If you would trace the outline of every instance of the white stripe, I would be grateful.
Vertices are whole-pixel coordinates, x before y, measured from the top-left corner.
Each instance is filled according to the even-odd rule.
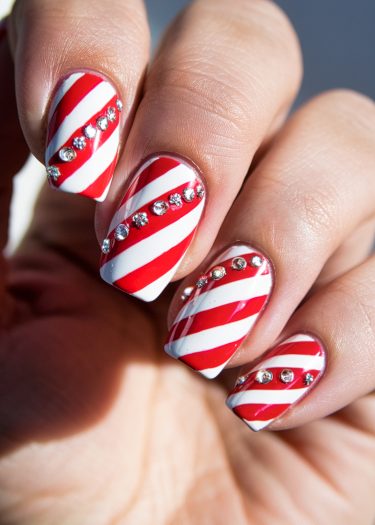
[[[216,367],[204,369],[205,370],[197,370],[199,373],[208,379],[212,379],[217,377],[224,368],[227,363],[228,363],[230,359],[229,359],[222,364]]]
[[[245,404],[270,404],[274,405],[283,404],[292,404],[302,397],[309,388],[307,387],[305,388],[281,390],[247,390],[235,393],[228,397],[227,403],[229,407],[233,408],[234,407]]]
[[[285,368],[303,368],[307,370],[321,370],[324,365],[324,360],[323,356],[304,355],[287,354],[283,355],[272,357],[263,361],[251,370],[251,372],[261,369],[266,368],[278,367]]]
[[[174,267],[159,278],[142,289],[132,294],[134,296],[144,301],[148,302],[152,301],[157,298],[169,283],[173,277],[185,253],[184,253],[178,262]]]
[[[107,282],[112,283],[155,259],[181,242],[195,229],[197,225],[203,210],[204,203],[202,200],[193,210],[178,220],[170,224],[161,230],[131,246],[104,264],[101,269],[101,276]]]
[[[176,324],[183,319],[201,312],[209,310],[216,307],[225,305],[234,302],[247,301],[253,298],[269,294],[272,286],[272,282],[270,274],[265,274],[243,279],[222,285],[201,294],[193,299],[182,308],[175,319],[174,324]]]
[[[113,161],[117,153],[119,142],[119,127],[118,125],[111,135],[89,159],[77,170],[62,183],[59,187],[60,190],[69,192],[78,193],[88,188],[110,165]]]
[[[207,329],[202,331],[184,336],[174,341],[168,342],[165,346],[165,351],[169,354],[173,354],[179,357],[190,354],[213,349],[218,347],[238,340],[247,335],[247,334],[254,324],[259,314],[257,314],[241,320]]]
[[[55,133],[47,147],[45,157],[47,165],[51,158],[63,145],[75,131],[82,127],[103,107],[111,100],[116,93],[113,87],[107,82],[103,81],[88,93],[75,107],[71,113],[66,116]]]
[[[232,258],[239,256],[245,256],[249,254],[258,251],[246,245],[241,244],[237,244],[235,245],[230,247],[213,261],[213,265],[217,264],[227,259]]]
[[[193,181],[197,178],[195,173],[191,168],[181,163],[180,165],[170,170],[166,173],[148,184],[126,201],[123,204],[116,212],[112,220],[109,228],[109,232],[112,232],[117,226],[119,224],[125,220],[147,203],[157,199],[161,195],[165,193],[170,192],[180,185]],[[135,175],[135,179],[147,168],[147,164],[146,166],[142,166],[141,170]]]
[[[263,429],[271,424],[275,419],[276,418],[272,418],[272,419],[262,421],[260,420],[254,420],[252,421],[244,419],[243,420],[251,429],[252,430],[256,432]]]
[[[84,76],[85,73],[81,72],[82,73],[74,73],[65,79],[57,91],[53,100],[49,113],[51,118],[54,113],[58,105],[64,96],[77,81]]]
[[[298,342],[315,342],[315,339],[310,336],[306,334],[298,334],[300,335],[295,335],[287,339],[280,344],[280,346],[287,344]]]

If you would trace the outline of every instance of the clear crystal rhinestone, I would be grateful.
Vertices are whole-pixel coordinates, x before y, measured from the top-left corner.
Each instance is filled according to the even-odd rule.
[[[196,283],[196,286],[199,288],[201,288],[205,286],[208,282],[208,278],[205,276],[201,276]]]
[[[310,373],[306,373],[306,374],[304,378],[304,382],[307,386],[311,385],[314,380],[314,376]]]
[[[294,373],[292,370],[288,369],[283,369],[280,374],[280,379],[284,384],[291,383],[294,379]]]
[[[178,207],[181,207],[182,205],[182,199],[180,194],[176,193],[169,195],[169,203]]]
[[[191,295],[194,289],[194,287],[193,286],[189,286],[184,289],[182,295],[181,294],[181,299],[182,301],[186,301]]]
[[[106,238],[107,239],[104,239],[102,243],[101,250],[103,254],[108,254],[110,252],[111,248],[111,243],[110,239]]]
[[[91,139],[95,138],[95,137],[97,133],[97,130],[91,123],[84,128],[83,132],[86,138]]]
[[[114,236],[117,241],[122,241],[126,239],[128,237],[129,233],[129,228],[127,225],[123,224],[120,224],[116,227]]]
[[[115,108],[113,107],[109,107],[107,110],[107,116],[109,121],[114,122],[115,122],[117,118],[117,114]]]
[[[236,382],[236,386],[238,386],[244,384],[247,378],[247,376],[246,375],[242,375],[238,377]]]
[[[140,212],[133,215],[132,220],[136,227],[139,228],[140,228],[148,224],[148,218],[147,213],[143,212]]]
[[[46,168],[48,178],[52,179],[53,182],[56,182],[60,175],[60,170],[55,166],[50,166]]]
[[[214,268],[213,269],[210,274],[211,279],[215,280],[219,280],[223,278],[226,274],[226,271],[224,267],[222,266],[218,266]]]
[[[237,257],[232,260],[232,268],[238,271],[244,270],[246,268],[247,264],[246,260],[242,257]]]
[[[263,263],[263,259],[260,256],[256,255],[252,257],[250,261],[251,266],[256,267],[261,267]]]
[[[168,203],[164,201],[160,200],[162,201],[157,201],[153,203],[152,208],[152,212],[156,215],[160,216],[165,214],[168,211],[169,207]]]
[[[68,147],[64,147],[59,150],[59,155],[60,159],[64,162],[69,162],[73,161],[76,157],[76,153],[72,148]]]
[[[202,185],[198,185],[200,186],[197,186],[196,191],[196,195],[197,193],[198,198],[202,199],[205,195],[205,190],[203,186]]]
[[[86,145],[86,138],[83,136],[79,136],[81,137],[75,137],[73,140],[73,145],[76,149],[81,150],[85,149]]]
[[[123,104],[121,100],[119,99],[117,99],[116,102],[116,106],[119,112],[121,112],[123,109]]]
[[[256,375],[255,380],[256,381],[259,383],[263,384],[267,384],[272,381],[273,377],[273,373],[271,371],[267,370],[259,370]]]
[[[105,116],[100,116],[102,117],[98,117],[96,123],[97,121],[97,127],[102,131],[106,131],[108,128],[108,118]]]
[[[192,188],[184,188],[182,193],[183,195],[183,199],[187,202],[192,202],[195,197],[195,190]]]

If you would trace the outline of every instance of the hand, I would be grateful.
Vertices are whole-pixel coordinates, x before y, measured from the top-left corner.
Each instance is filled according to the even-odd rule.
[[[145,304],[107,286],[97,276],[97,244],[92,231],[94,209],[91,201],[47,189],[40,195],[32,228],[3,273],[0,395],[0,522],[21,525],[220,524],[302,523],[371,525],[374,515],[373,503],[375,439],[374,408],[374,300],[373,259],[367,259],[374,229],[374,106],[364,96],[344,91],[324,94],[311,101],[284,124],[285,116],[298,88],[301,72],[298,44],[286,18],[269,2],[201,0],[191,5],[169,31],[147,75],[142,101],[138,101],[147,55],[147,22],[139,2],[77,2],[60,2],[18,1],[10,22],[20,121],[31,150],[42,160],[51,97],[57,80],[70,71],[86,68],[107,74],[124,104],[123,115],[108,131],[119,132],[121,147],[126,140],[126,152],[121,155],[108,197],[96,212],[97,235],[101,243],[121,199],[128,174],[150,154],[167,151],[191,160],[199,167],[209,196],[194,240],[177,258],[184,257],[174,279],[186,277],[176,294],[170,312],[171,344],[178,329],[175,314],[184,307],[180,292],[211,268],[210,257],[239,240],[260,252],[272,280],[263,309],[257,310],[257,324],[230,361],[231,366],[249,365],[275,342],[296,333],[310,333],[322,343],[327,368],[307,397],[270,425],[275,432],[252,433],[223,406],[234,377],[229,369],[215,385],[169,359],[161,351],[172,290],[168,289],[156,302]],[[0,105],[7,128],[1,142],[3,215],[8,209],[12,174],[22,165],[27,153],[16,118],[9,51],[4,39],[1,43],[1,78]],[[128,241],[110,241],[116,255],[133,240],[142,242],[143,229],[132,226]],[[214,288],[211,281],[200,291],[195,288],[187,305]],[[74,176],[61,164],[57,187]],[[86,187],[77,192],[101,199],[100,190]],[[192,185],[200,175],[187,163]],[[131,284],[125,277],[114,283],[126,290]],[[216,367],[230,366],[214,354]],[[104,190],[114,173],[105,174]],[[193,367],[182,348],[180,357]],[[6,242],[4,217],[1,242]],[[104,255],[103,266],[110,260],[112,253]],[[229,355],[238,348],[231,341]],[[111,170],[117,159],[109,157]],[[101,39],[91,39],[100,30]]]

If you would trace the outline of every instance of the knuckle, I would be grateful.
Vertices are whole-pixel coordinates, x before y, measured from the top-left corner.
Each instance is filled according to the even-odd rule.
[[[375,102],[365,95],[353,90],[345,89],[337,89],[325,92],[316,97],[306,106],[317,115],[320,122],[323,120],[323,124],[330,130],[335,131],[341,130],[339,136],[352,140],[353,136],[374,138],[375,134]]]

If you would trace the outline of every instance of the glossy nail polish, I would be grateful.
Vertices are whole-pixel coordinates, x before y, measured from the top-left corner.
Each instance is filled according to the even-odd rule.
[[[214,378],[220,373],[249,333],[262,312],[269,298],[272,289],[273,279],[270,262],[259,251],[244,244],[235,244],[224,251],[198,280],[193,288],[189,290],[189,296],[179,312],[171,328],[165,348],[169,355],[181,361],[208,378]]]
[[[304,397],[318,381],[324,372],[325,364],[325,353],[320,343],[310,335],[300,334],[289,338],[271,350],[259,359],[257,364],[246,374],[239,377],[234,389],[227,398],[227,406],[253,430],[257,431],[267,427]]]
[[[205,200],[205,192],[203,184],[196,170],[186,162],[172,156],[155,156],[143,164],[133,179],[112,220],[107,237],[102,244],[101,276],[107,282],[127,293],[146,301],[151,301],[158,297],[173,277],[194,236],[204,208]]]
[[[49,116],[46,151],[45,158],[48,180],[53,187],[62,191],[84,195],[98,201],[103,201],[107,195],[113,175],[118,156],[119,143],[120,115],[122,108],[122,104],[113,85],[102,76],[91,72],[74,72],[61,81],[52,100]]]

